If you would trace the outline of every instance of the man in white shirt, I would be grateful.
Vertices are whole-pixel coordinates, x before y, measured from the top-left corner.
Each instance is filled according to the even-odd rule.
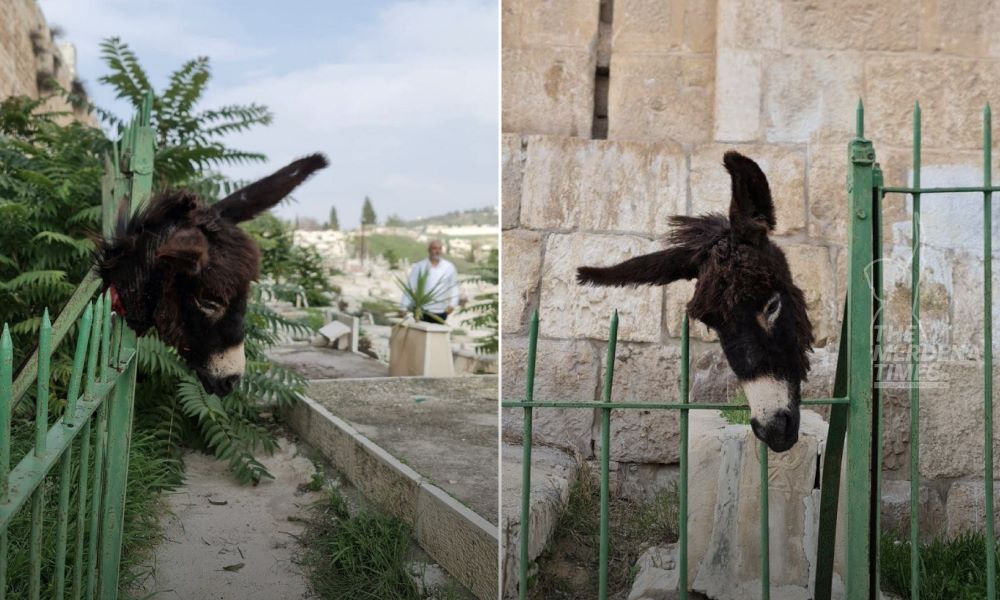
[[[428,258],[417,263],[412,267],[408,279],[408,285],[413,289],[418,288],[418,279],[422,273],[427,272],[427,280],[425,284],[425,290],[434,290],[435,300],[423,307],[422,321],[434,323],[443,323],[451,312],[459,305],[459,289],[457,272],[455,266],[449,261],[443,258],[443,243],[439,240],[432,240],[428,246]],[[415,307],[413,301],[405,291],[399,306],[404,310],[411,310]]]

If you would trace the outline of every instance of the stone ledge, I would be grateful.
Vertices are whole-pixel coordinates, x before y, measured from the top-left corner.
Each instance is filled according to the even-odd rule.
[[[497,573],[499,536],[497,528],[391,455],[311,398],[305,397],[284,412],[289,424],[304,439],[315,447],[348,478],[353,485],[380,507],[412,526],[417,542],[453,576],[477,597],[484,600],[496,598],[498,583]],[[441,535],[440,530],[447,530],[447,534]]]

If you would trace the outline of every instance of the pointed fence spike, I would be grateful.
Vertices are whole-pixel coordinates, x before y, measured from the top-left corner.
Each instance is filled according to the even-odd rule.
[[[864,107],[862,99],[859,96],[856,111],[856,138],[863,138],[864,134]]]

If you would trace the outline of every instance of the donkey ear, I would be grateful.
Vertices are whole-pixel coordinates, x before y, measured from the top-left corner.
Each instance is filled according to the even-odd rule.
[[[208,263],[208,257],[209,247],[207,237],[196,227],[184,227],[175,231],[156,251],[156,263],[167,265],[186,275],[197,275]]]
[[[233,222],[242,222],[253,218],[264,211],[276,205],[314,172],[328,166],[328,160],[321,154],[313,154],[289,164],[271,175],[244,187],[211,206],[220,216]]]
[[[735,151],[727,151],[724,156],[724,165],[731,176],[732,188],[732,196],[730,208],[730,221],[732,229],[738,236],[751,241],[758,241],[766,237],[767,233],[774,229],[776,223],[773,202],[767,179],[757,163]]]

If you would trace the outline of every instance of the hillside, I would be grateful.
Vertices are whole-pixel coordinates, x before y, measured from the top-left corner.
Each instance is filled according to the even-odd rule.
[[[471,209],[459,211],[453,211],[443,214],[405,221],[402,226],[410,228],[421,228],[429,225],[452,226],[483,225],[498,225],[498,213],[495,206],[476,209]]]

